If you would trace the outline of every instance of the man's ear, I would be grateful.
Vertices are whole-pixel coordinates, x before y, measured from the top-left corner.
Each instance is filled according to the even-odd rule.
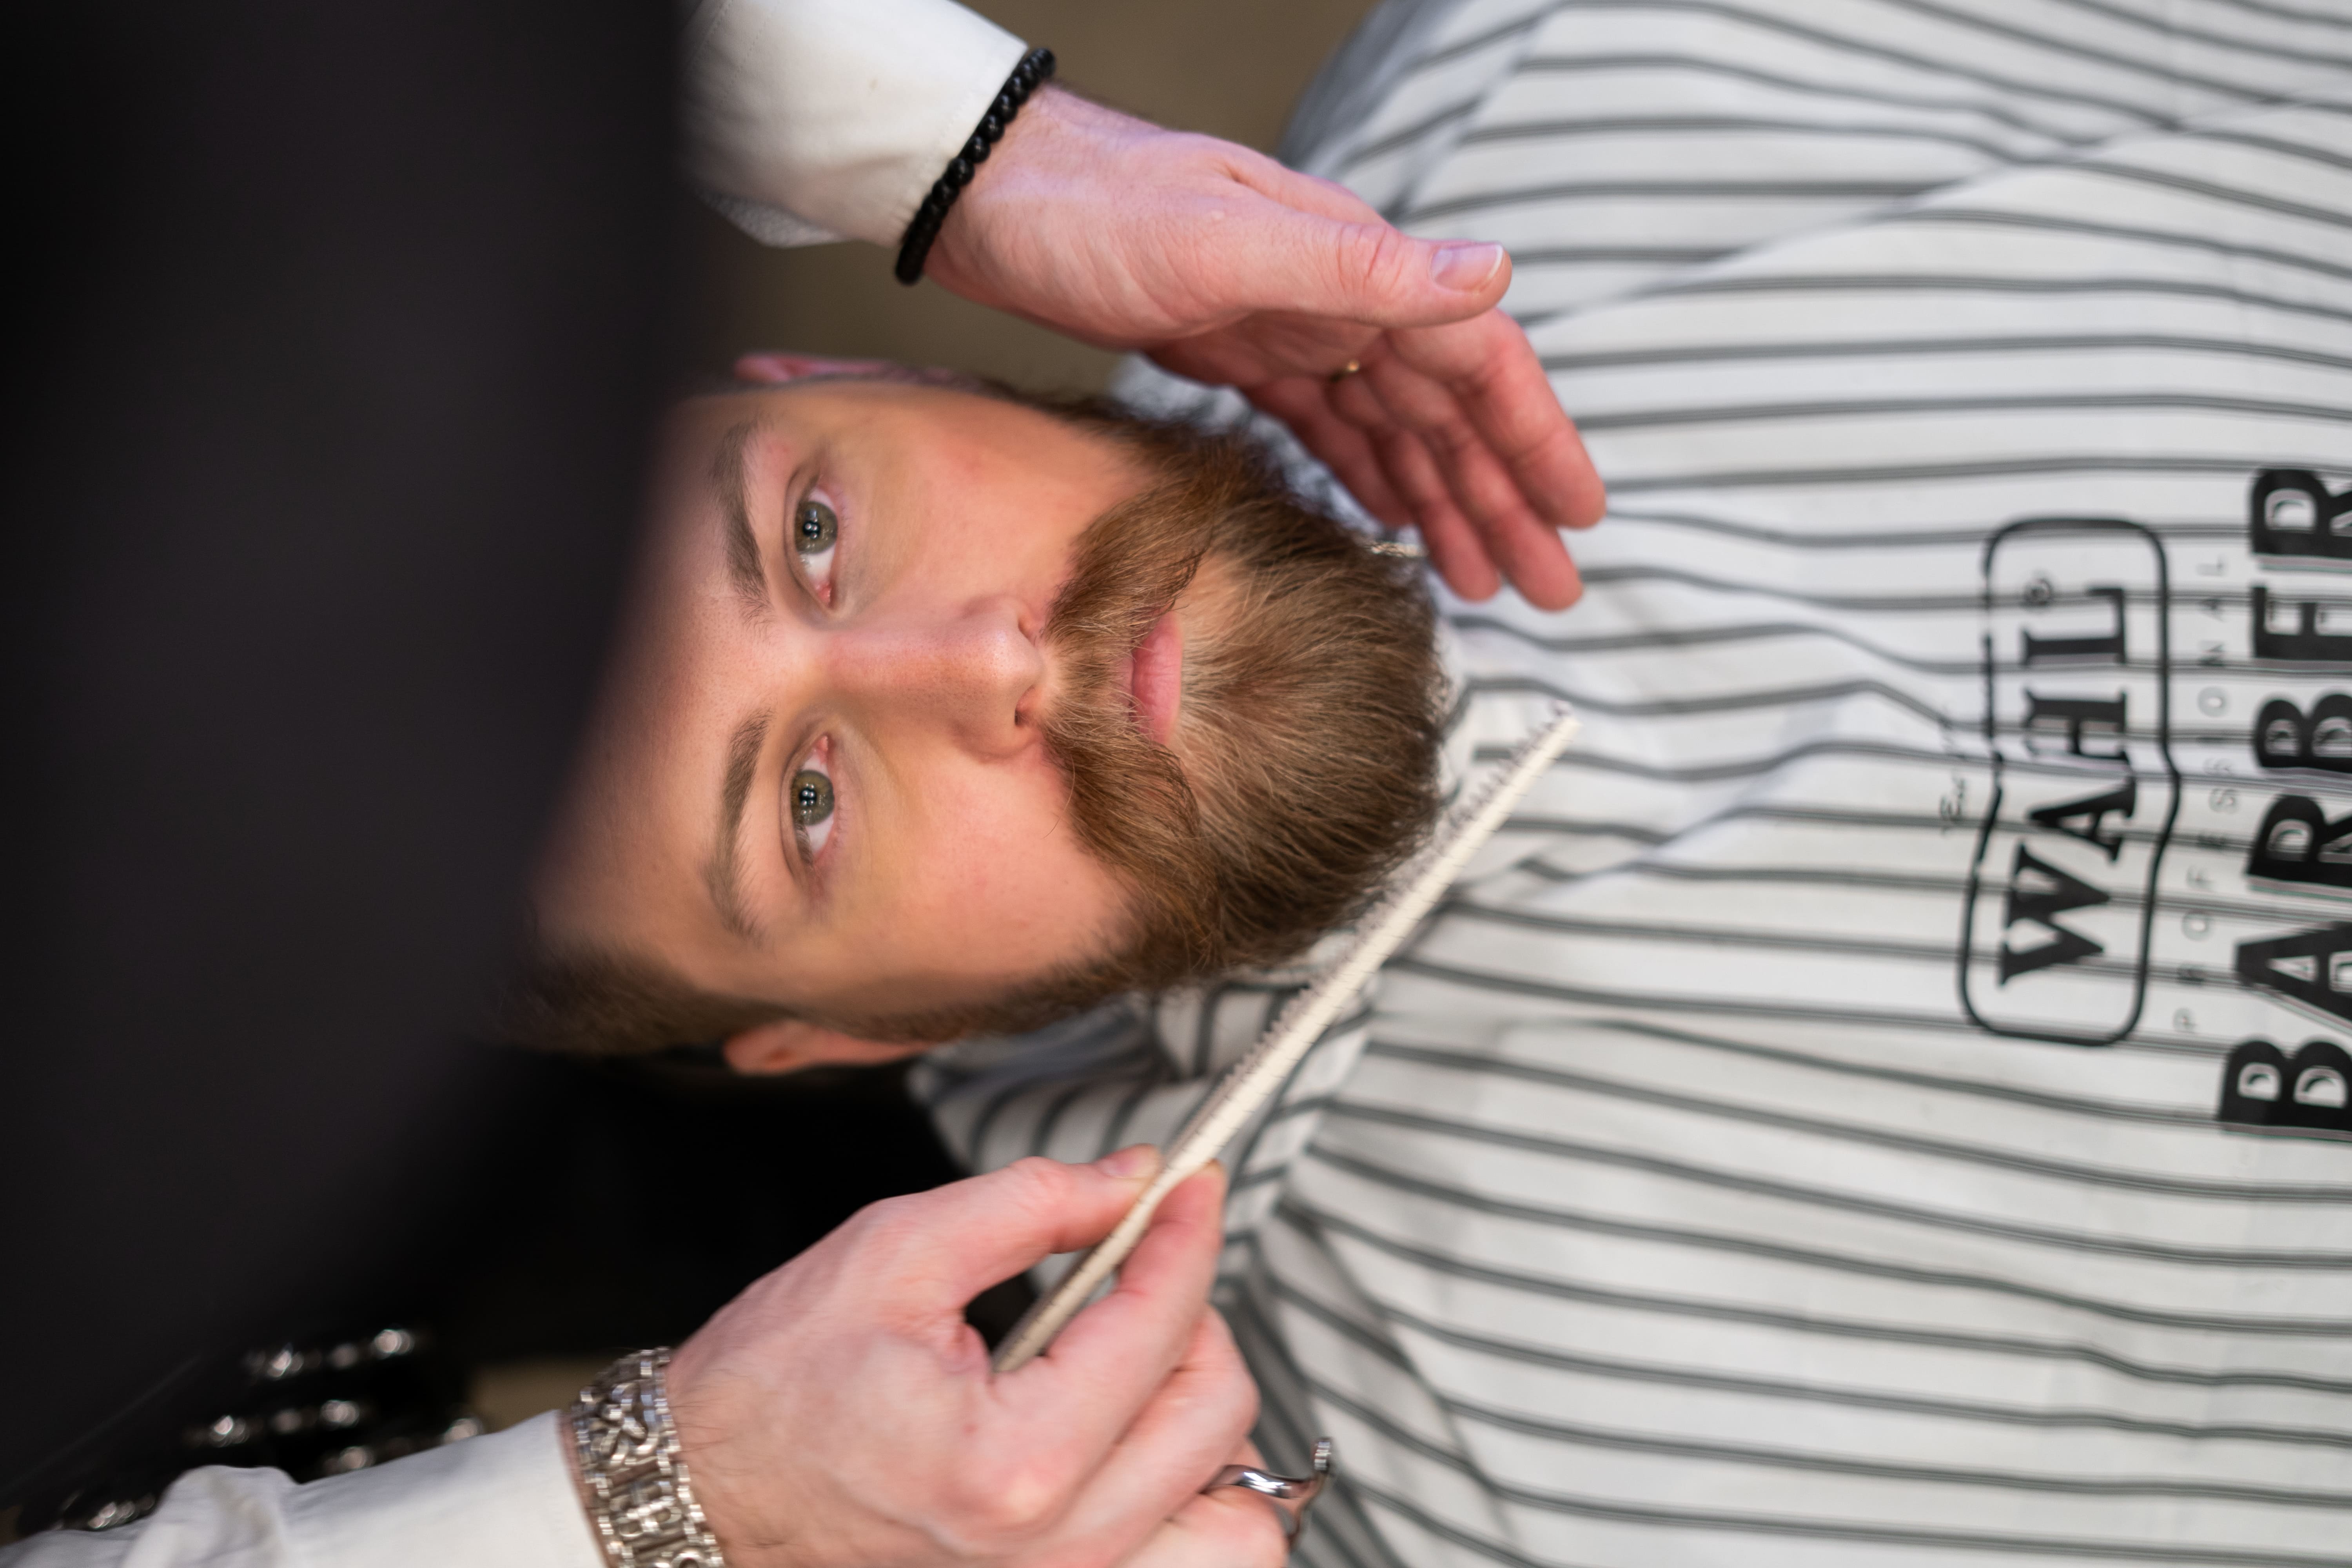
[[[746,1030],[728,1038],[722,1048],[725,1058],[735,1072],[747,1075],[777,1075],[821,1065],[877,1065],[895,1061],[929,1048],[924,1046],[868,1041],[802,1020],[782,1020]]]
[[[899,368],[887,361],[841,359],[784,352],[763,352],[743,354],[735,361],[731,370],[738,380],[753,384],[780,384],[817,376],[869,376],[892,374]]]

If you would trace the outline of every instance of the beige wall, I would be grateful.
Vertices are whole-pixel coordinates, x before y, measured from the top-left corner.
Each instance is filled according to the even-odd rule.
[[[681,325],[686,362],[697,370],[722,371],[739,350],[761,347],[881,357],[978,371],[1033,385],[1088,389],[1099,385],[1114,358],[964,302],[929,282],[904,289],[890,276],[891,257],[877,247],[854,243],[781,252],[761,247],[696,204],[687,220],[688,294]],[[1163,124],[1208,132],[1271,151],[1293,101],[1324,57],[1370,7],[1372,0],[964,0],[1019,36],[1056,51],[1061,79],[1097,99]]]

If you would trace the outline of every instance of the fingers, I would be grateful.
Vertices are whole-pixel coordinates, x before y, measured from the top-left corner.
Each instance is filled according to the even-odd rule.
[[[1223,1170],[1213,1165],[1178,1187],[1162,1201],[1144,1238],[1124,1266],[1111,1291],[1076,1315],[1042,1358],[995,1382],[1000,1401],[1027,1416],[1053,1416],[1074,1448],[1092,1456],[1107,1452],[1187,1352],[1205,1307],[1222,1243]]]
[[[1577,598],[1582,585],[1557,529],[1589,525],[1600,516],[1604,500],[1600,480],[1521,330],[1497,311],[1472,322],[1389,333],[1364,356],[1362,372],[1327,388],[1327,414],[1309,408],[1305,389],[1286,385],[1262,403],[1278,405],[1303,440],[1333,466],[1361,499],[1373,493],[1401,503],[1423,535],[1433,566],[1459,595],[1478,600],[1497,590],[1497,571],[1539,608],[1563,608]],[[1362,433],[1361,445],[1340,438],[1328,427],[1331,416]],[[1367,486],[1363,471],[1377,466],[1381,482]]]
[[[1368,431],[1390,487],[1410,510],[1435,571],[1462,596],[1478,601],[1491,596],[1500,587],[1496,558],[1481,527],[1475,525],[1462,503],[1482,504],[1490,510],[1505,502],[1469,494],[1412,423],[1434,429],[1449,418],[1441,389],[1423,386],[1424,396],[1395,396],[1395,389],[1423,385],[1408,370],[1376,361],[1364,374],[1337,384],[1332,394],[1333,407],[1344,417]],[[1385,397],[1375,378],[1391,388]]]
[[[1202,1312],[1184,1358],[1132,1424],[1079,1497],[1068,1518],[1068,1534],[1072,1540],[1122,1543],[1142,1539],[1155,1524],[1179,1511],[1245,1443],[1258,1410],[1257,1393],[1223,1319],[1213,1310]]]
[[[1288,1519],[1274,1501],[1243,1489],[1227,1487],[1188,1499],[1121,1568],[1202,1568],[1231,1563],[1240,1568],[1276,1568],[1289,1560]],[[1264,1457],[1246,1439],[1225,1458],[1224,1463],[1264,1468]]]
[[[891,1300],[919,1317],[958,1313],[975,1295],[1052,1256],[1089,1247],[1113,1227],[1157,1170],[1157,1152],[1139,1144],[1089,1165],[1071,1165],[1034,1156],[986,1174],[876,1205],[861,1217],[879,1270],[893,1281]]]
[[[1455,593],[1473,601],[1490,597],[1501,586],[1496,560],[1480,531],[1462,512],[1446,473],[1414,433],[1402,426],[1370,387],[1351,384],[1360,377],[1330,387],[1318,379],[1289,378],[1250,389],[1251,401],[1285,422],[1309,450],[1328,466],[1365,510],[1391,528],[1417,528],[1433,567]]]
[[[1322,377],[1287,377],[1249,388],[1245,395],[1255,406],[1283,422],[1310,452],[1329,468],[1362,508],[1390,529],[1403,529],[1416,524],[1412,511],[1389,484],[1379,452],[1367,432],[1339,416],[1331,406],[1328,385]]]
[[[1587,528],[1599,520],[1606,504],[1602,486],[1522,328],[1496,311],[1455,328],[1395,332],[1389,341],[1398,361],[1449,389],[1486,448],[1502,460],[1538,515],[1554,527]]]
[[[1486,434],[1471,423],[1451,389],[1390,358],[1367,372],[1365,393],[1417,441],[1412,451],[1394,442],[1390,472],[1423,515],[1424,531],[1434,529],[1433,557],[1441,560],[1464,528],[1474,531],[1479,552],[1506,575],[1533,605],[1559,609],[1573,602],[1581,585],[1555,526],[1538,513],[1532,500],[1486,442]]]
[[[1308,449],[1328,465],[1367,511],[1391,528],[1417,527],[1433,566],[1457,594],[1475,600],[1491,596],[1500,586],[1495,560],[1482,536],[1458,507],[1453,483],[1417,436],[1401,426],[1376,395],[1345,382],[1333,388],[1319,380],[1292,378],[1250,389],[1252,402],[1285,421]],[[1491,472],[1483,476],[1489,489],[1508,484]]]
[[[1076,1250],[1109,1230],[1158,1164],[1152,1151],[1138,1148],[1088,1168],[1033,1160],[931,1193],[877,1205],[745,1293],[684,1344],[671,1363],[671,1395],[705,1507],[730,1551],[751,1542],[780,1561],[1108,1563],[1132,1552],[1209,1477],[1254,1415],[1255,1390],[1205,1298],[1219,1248],[1222,1178],[1214,1172],[1171,1191],[1112,1294],[1079,1315],[1064,1344],[1015,1376],[997,1378],[958,1309],[980,1288],[1053,1251]]]
[[[1290,1559],[1285,1524],[1279,1510],[1268,1500],[1240,1488],[1225,1488],[1191,1499],[1159,1528],[1138,1552],[1122,1562],[1119,1568],[1279,1568]]]

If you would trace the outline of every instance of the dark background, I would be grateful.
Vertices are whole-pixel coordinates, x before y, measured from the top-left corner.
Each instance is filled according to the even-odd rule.
[[[698,1058],[600,1065],[482,1049],[452,1037],[490,985],[521,870],[588,687],[625,555],[642,433],[664,387],[761,347],[945,363],[1039,386],[1099,386],[1112,358],[888,276],[888,256],[862,245],[766,252],[677,193],[667,171],[668,5],[644,0],[352,0],[323,11],[289,0],[222,0],[200,8],[125,0],[105,8],[44,7],[19,22],[0,110],[16,173],[0,507],[11,549],[0,620],[0,791],[8,826],[7,1032],[0,1037],[0,1341],[11,1355],[11,1421],[0,1424],[0,1533],[204,1457],[315,1469],[327,1440],[314,1432],[205,1453],[188,1445],[191,1425],[353,1392],[396,1448],[459,1410],[497,1426],[554,1405],[614,1351],[679,1339],[735,1291],[870,1200],[956,1173],[889,1069],[746,1083]],[[1271,149],[1289,102],[1368,0],[988,0],[977,7],[1061,56],[1064,80],[1139,114]],[[355,1342],[396,1323],[415,1342],[396,1362],[262,1386],[249,1354]],[[1019,1303],[1000,1296],[974,1312],[999,1324]]]

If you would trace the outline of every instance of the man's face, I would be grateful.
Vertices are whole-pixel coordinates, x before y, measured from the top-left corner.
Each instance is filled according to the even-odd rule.
[[[960,1006],[1000,990],[1009,976],[1037,976],[1096,957],[1119,939],[1127,897],[1073,833],[1066,781],[1044,747],[1039,721],[1064,694],[1043,630],[1079,537],[1097,516],[1143,488],[1143,477],[1110,446],[1033,410],[945,390],[877,383],[824,382],[687,403],[667,426],[647,544],[616,658],[535,891],[544,942],[651,963],[695,988],[824,1016],[855,1017]],[[1152,693],[1173,686],[1139,654],[1139,721],[1156,731],[1173,720]],[[1178,614],[1150,644],[1181,648]]]

